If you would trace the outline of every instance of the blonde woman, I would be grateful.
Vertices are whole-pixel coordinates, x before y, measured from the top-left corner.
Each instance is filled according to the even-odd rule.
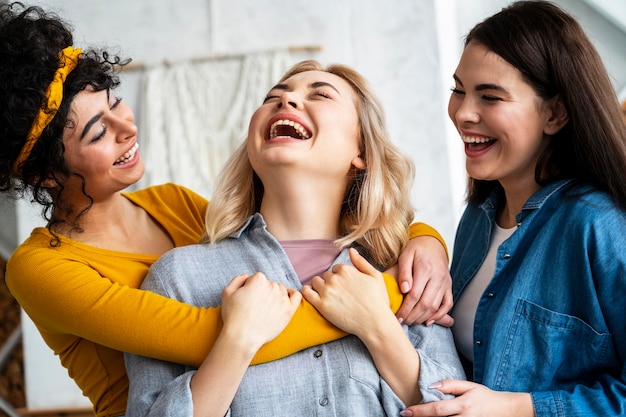
[[[464,377],[448,327],[399,324],[389,305],[399,293],[394,280],[385,280],[380,273],[394,264],[408,238],[407,230],[413,211],[407,196],[413,174],[412,164],[388,139],[382,109],[363,78],[355,71],[339,64],[325,68],[314,61],[305,61],[291,68],[272,89],[250,120],[248,137],[225,166],[217,186],[214,203],[208,211],[205,243],[171,250],[152,266],[142,287],[199,306],[222,306],[224,326],[212,350],[199,369],[132,355],[125,355],[131,385],[127,416],[165,415],[172,416],[315,415],[321,411],[333,415],[398,415],[405,405],[444,398],[428,386],[446,376]],[[248,367],[256,351],[282,330],[293,311],[301,287],[309,300],[335,325],[354,335],[304,350],[277,361]],[[236,271],[252,274],[231,279]],[[376,268],[355,252],[359,250]]]

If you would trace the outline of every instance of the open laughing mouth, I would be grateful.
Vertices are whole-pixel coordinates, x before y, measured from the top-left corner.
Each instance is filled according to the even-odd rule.
[[[486,137],[475,137],[463,136],[462,139],[465,144],[467,149],[470,149],[474,151],[481,150],[488,148],[496,142],[496,138]]]
[[[285,119],[281,119],[274,122],[271,126],[269,131],[268,140],[277,139],[291,139],[306,140],[311,137],[311,133],[299,123],[294,121]]]
[[[113,165],[123,165],[132,160],[134,157],[139,147],[138,143],[135,143],[135,145],[119,158],[117,159]]]

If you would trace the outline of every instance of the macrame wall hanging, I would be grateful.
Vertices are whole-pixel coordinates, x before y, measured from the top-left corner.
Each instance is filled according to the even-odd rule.
[[[140,151],[146,167],[146,173],[137,186],[141,188],[150,185],[172,182],[185,186],[208,198],[212,194],[215,178],[234,149],[246,137],[249,120],[253,112],[261,103],[269,88],[275,83],[290,64],[290,50],[284,50],[199,60],[181,63],[152,66],[143,71],[142,94],[139,120],[141,136]]]

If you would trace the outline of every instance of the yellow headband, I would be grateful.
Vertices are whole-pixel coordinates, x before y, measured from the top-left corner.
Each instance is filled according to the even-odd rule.
[[[82,52],[80,48],[75,48],[68,46],[59,53],[60,63],[52,81],[48,87],[46,93],[46,100],[38,112],[28,133],[25,144],[22,148],[20,153],[13,165],[13,172],[18,175],[21,164],[27,159],[46,126],[52,121],[58,110],[61,104],[63,96],[63,84],[68,74],[76,67],[79,56]]]

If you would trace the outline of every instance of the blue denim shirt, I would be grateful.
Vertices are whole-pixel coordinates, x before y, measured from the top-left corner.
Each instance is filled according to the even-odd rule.
[[[536,416],[626,416],[626,213],[604,193],[568,180],[555,182],[537,191],[526,203],[517,217],[517,230],[497,248],[495,272],[492,280],[481,297],[475,316],[473,380],[495,390],[531,393]],[[503,200],[502,190],[498,188],[481,206],[467,206],[457,231],[451,268],[454,297],[458,298],[485,258],[497,210]]]
[[[255,416],[264,417],[287,416],[398,416],[405,406],[380,376],[366,348],[356,336],[348,336],[339,340],[303,350],[282,359],[249,367],[226,416]],[[217,306],[221,304],[222,290],[234,276],[245,273],[263,272],[267,277],[288,287],[301,289],[300,282],[279,242],[268,232],[261,214],[255,214],[238,233],[213,245],[195,245],[177,248],[161,257],[151,268],[141,287],[198,306]],[[195,368],[128,354],[125,357],[130,383],[127,417],[133,417],[149,415],[174,417],[192,415],[193,408],[189,383]],[[439,326],[403,325],[405,331],[420,355],[420,377],[418,383],[426,402],[446,398],[435,389],[428,386],[444,378],[464,378],[464,373],[455,349],[450,329]],[[344,249],[334,263],[350,263],[348,251]]]

